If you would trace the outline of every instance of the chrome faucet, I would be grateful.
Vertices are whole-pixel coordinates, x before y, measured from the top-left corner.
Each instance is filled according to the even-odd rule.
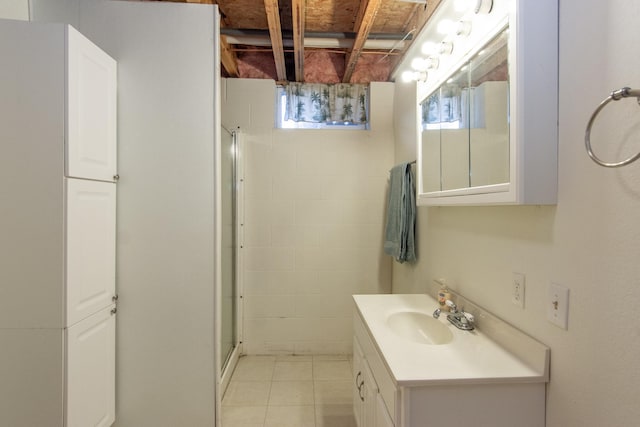
[[[448,299],[445,301],[446,305],[450,307],[450,312],[452,313],[456,313],[458,312],[457,307],[457,305],[452,301]]]
[[[458,310],[457,305],[450,300],[446,300],[446,304],[450,307],[451,311],[447,316],[447,320],[459,329],[469,331],[475,328],[473,323],[475,319],[473,315],[469,313],[464,312],[464,309]],[[435,312],[434,315],[435,318]]]

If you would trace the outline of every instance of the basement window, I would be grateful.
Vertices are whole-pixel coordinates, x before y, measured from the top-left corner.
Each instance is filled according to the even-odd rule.
[[[365,130],[369,128],[369,89],[368,85],[348,84],[316,84],[290,83],[285,86],[276,86],[276,128],[287,129],[346,129]]]

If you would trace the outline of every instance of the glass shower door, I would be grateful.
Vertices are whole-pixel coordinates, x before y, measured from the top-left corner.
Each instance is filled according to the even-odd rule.
[[[222,259],[221,312],[221,372],[224,372],[235,347],[237,339],[236,334],[237,308],[236,299],[237,295],[236,288],[236,248],[237,244],[236,227],[236,196],[237,152],[236,135],[222,127],[222,144],[221,148],[222,154],[221,162],[222,184],[221,204],[222,218]]]

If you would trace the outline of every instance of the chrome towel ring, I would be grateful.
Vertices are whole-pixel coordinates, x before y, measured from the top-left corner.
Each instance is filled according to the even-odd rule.
[[[596,163],[604,167],[614,168],[624,166],[633,162],[640,158],[640,152],[620,162],[605,162],[598,158],[593,152],[590,140],[591,128],[597,116],[604,107],[611,101],[617,101],[623,98],[631,97],[635,97],[639,105],[640,103],[640,90],[632,89],[628,87],[624,87],[614,91],[605,99],[600,103],[593,113],[587,125],[585,133],[585,144],[587,152],[591,159]]]

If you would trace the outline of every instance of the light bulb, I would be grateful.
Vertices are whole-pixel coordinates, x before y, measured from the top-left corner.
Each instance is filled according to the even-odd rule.
[[[401,77],[402,81],[406,83],[409,82],[413,81],[413,72],[411,71],[404,71],[401,75]]]
[[[411,67],[415,70],[419,71],[423,71],[427,69],[427,64],[425,59],[418,57],[413,59],[411,63]]]
[[[454,22],[448,19],[442,19],[437,25],[437,32],[444,35],[448,35],[454,31],[455,26]]]
[[[428,55],[434,54],[437,50],[437,48],[436,44],[432,41],[428,41],[422,44],[421,50],[423,54]]]
[[[476,6],[476,0],[456,0],[454,4],[455,11],[458,12],[466,12],[470,10],[474,7]]]
[[[401,75],[402,82],[421,81],[423,82],[426,81],[428,77],[428,73],[425,71],[404,71]]]

